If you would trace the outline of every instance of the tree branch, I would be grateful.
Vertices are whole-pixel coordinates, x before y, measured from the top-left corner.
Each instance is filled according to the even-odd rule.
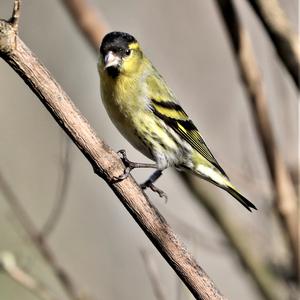
[[[12,16],[9,21],[9,22],[12,26],[17,34],[18,34],[18,27],[19,23],[20,11],[21,0],[14,0],[14,6]]]
[[[281,7],[277,0],[247,0],[254,10],[260,19],[272,42],[276,50],[279,57],[289,73],[298,89],[300,89],[300,80],[299,76],[300,64],[300,49],[299,38],[293,30]]]
[[[233,48],[240,74],[246,90],[257,130],[264,152],[268,167],[276,193],[275,200],[275,210],[281,222],[283,228],[286,233],[291,251],[293,262],[294,273],[298,277],[299,263],[299,238],[298,234],[299,230],[297,196],[289,173],[287,169],[282,156],[276,144],[275,137],[269,115],[267,99],[265,95],[259,70],[254,57],[249,37],[241,24],[232,0],[215,0],[225,25]]]
[[[68,274],[62,267],[59,263],[44,239],[41,238],[38,231],[32,222],[30,218],[17,197],[11,188],[9,184],[2,174],[0,172],[0,188],[4,195],[12,210],[17,217],[18,221],[20,222],[31,241],[38,250],[43,258],[51,268],[56,277],[64,289],[64,290],[71,300],[79,300],[78,292],[71,278]]]
[[[18,266],[15,256],[10,252],[2,252],[0,255],[0,269],[7,273],[9,277],[29,291],[36,296],[42,300],[59,300],[51,294],[54,294],[43,284],[34,278]]]
[[[54,201],[54,205],[45,223],[40,231],[39,236],[45,240],[52,233],[60,218],[62,214],[64,206],[66,201],[70,178],[71,167],[70,160],[69,155],[70,157],[70,141],[66,140],[65,136],[62,136],[62,140],[61,145],[64,144],[61,148],[60,166],[61,170],[59,173],[60,177],[58,183],[58,189]]]
[[[154,294],[157,300],[165,300],[167,299],[165,295],[163,287],[160,279],[160,275],[158,271],[158,269],[153,257],[152,257],[150,253],[143,249],[142,251],[141,249],[141,255],[143,259],[145,265],[146,271],[149,277]]]
[[[69,136],[89,161],[97,174],[104,179],[122,203],[162,255],[190,290],[196,299],[223,299],[223,298],[213,283],[202,269],[177,238],[172,230],[165,220],[155,207],[151,204],[136,182],[131,176],[120,182],[113,182],[112,178],[124,173],[124,166],[116,153],[114,152],[97,137],[95,132],[78,110],[57,82],[53,79],[48,70],[44,67],[16,34],[12,26],[9,22],[2,20],[0,23],[0,55],[22,78],[25,82],[37,96],[61,127]]]
[[[87,1],[77,0],[63,0],[61,1],[66,8],[72,18],[74,22],[79,24],[79,28],[84,36],[87,40],[89,45],[93,45],[93,48],[98,48],[102,39],[104,35],[108,30],[107,26],[102,20],[99,16],[99,12],[90,5]]]
[[[241,232],[230,217],[229,219],[220,206],[217,201],[204,192],[201,186],[200,179],[192,175],[184,173],[179,173],[195,197],[195,199],[201,203],[212,218],[227,238],[230,246],[234,249],[241,263],[245,268],[247,272],[252,278],[261,294],[265,299],[272,300],[276,300],[285,299],[285,287],[275,274],[271,271],[263,260],[259,258],[259,253],[252,251],[252,250],[245,241],[244,236],[245,233]]]

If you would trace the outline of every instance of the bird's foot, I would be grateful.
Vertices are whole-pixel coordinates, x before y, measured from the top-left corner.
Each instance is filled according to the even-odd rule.
[[[122,149],[117,152],[119,155],[121,159],[125,166],[125,168],[124,173],[118,176],[114,176],[113,179],[114,182],[118,182],[123,180],[127,178],[132,170],[135,168],[135,163],[130,161],[127,157],[126,151],[123,149]]]
[[[114,176],[113,179],[114,182],[118,182],[123,180],[127,178],[133,169],[138,168],[157,168],[157,166],[156,164],[138,163],[130,161],[127,157],[126,151],[123,149],[122,149],[117,152],[119,155],[125,166],[125,169],[123,174],[119,176]]]
[[[146,181],[146,182],[140,185],[140,187],[144,190],[148,188],[150,188],[152,191],[156,193],[167,202],[168,198],[167,194],[162,190],[155,186],[153,183],[149,182]]]

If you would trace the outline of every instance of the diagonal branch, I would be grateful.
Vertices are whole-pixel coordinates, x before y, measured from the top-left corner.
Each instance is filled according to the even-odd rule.
[[[151,203],[131,176],[120,182],[114,183],[112,179],[124,173],[124,166],[117,154],[110,149],[104,142],[97,137],[94,130],[80,113],[68,96],[54,79],[49,72],[38,60],[30,50],[16,34],[12,26],[9,22],[2,20],[0,24],[0,56],[14,69],[37,96],[56,121],[72,140],[91,164],[96,174],[103,178],[155,246],[197,299],[224,299],[220,293],[201,267],[196,262],[176,236],[163,217]]]
[[[79,300],[78,292],[74,283],[69,275],[63,268],[59,263],[49,247],[45,240],[40,237],[38,231],[34,225],[31,219],[15,194],[10,185],[0,172],[0,188],[4,195],[6,200],[9,204],[12,210],[23,227],[26,233],[35,247],[39,250],[39,252],[43,258],[51,268],[56,277],[68,295],[70,299],[75,300]]]
[[[66,9],[70,14],[74,21],[79,23],[79,27],[83,35],[87,40],[90,45],[96,45],[96,49],[100,44],[102,38],[108,29],[106,24],[102,20],[99,16],[99,11],[95,10],[87,1],[77,0],[62,0],[62,2],[66,8]]]
[[[279,57],[289,73],[298,89],[300,89],[300,80],[299,76],[300,64],[300,45],[299,38],[293,30],[286,16],[277,0],[247,0],[254,10],[260,19],[272,42],[276,50]]]
[[[57,300],[59,299],[53,296],[53,292],[46,287],[43,283],[37,280],[32,276],[26,272],[19,266],[15,257],[12,252],[2,252],[0,255],[0,271],[2,270],[12,279],[20,285],[29,291],[38,298],[42,300]]]
[[[277,146],[274,133],[270,119],[267,101],[263,87],[260,73],[252,49],[250,40],[240,21],[234,5],[231,0],[215,0],[225,25],[233,48],[240,74],[246,90],[257,130],[263,149],[267,164],[276,193],[275,200],[275,210],[286,233],[290,247],[293,260],[294,275],[298,276],[299,264],[299,238],[298,234],[299,230],[298,216],[299,210],[297,205],[298,201],[291,178],[281,154]]]
[[[85,0],[61,0],[62,3],[66,8],[73,20],[75,24],[81,32],[83,36],[87,41],[92,48],[97,54],[97,50],[104,35],[108,30],[108,26],[103,23],[99,16],[99,10],[97,13],[97,9],[91,5]],[[86,20],[90,20],[88,25],[81,20]],[[90,27],[89,24],[94,24]]]

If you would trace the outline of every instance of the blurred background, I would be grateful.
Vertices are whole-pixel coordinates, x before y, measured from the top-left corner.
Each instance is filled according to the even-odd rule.
[[[218,210],[236,231],[244,252],[249,254],[253,263],[258,263],[259,276],[245,264],[218,224],[180,176],[174,170],[167,170],[157,184],[169,195],[167,204],[155,194],[148,192],[150,198],[225,296],[231,299],[269,299],[261,290],[255,276],[266,282],[274,299],[297,299],[295,279],[291,278],[291,255],[285,235],[274,209],[274,189],[251,111],[247,93],[241,81],[235,57],[215,1],[189,1],[88,0],[89,4],[97,10],[108,30],[118,30],[130,33],[136,37],[147,55],[162,74],[201,132],[210,148],[231,179],[258,208],[257,212],[249,213],[231,197],[214,186],[199,180],[196,184],[216,203]],[[0,128],[1,136],[0,159],[0,253],[2,261],[0,276],[0,300],[72,299],[52,267],[51,259],[68,274],[82,299],[159,299],[155,294],[151,280],[152,274],[157,279],[166,299],[192,299],[191,295],[108,187],[93,171],[89,163],[64,133],[32,92],[9,66],[1,59],[0,64]],[[126,149],[130,160],[145,162],[146,158],[132,148],[111,123],[101,103],[95,53],[76,27],[62,1],[25,0],[22,6],[20,24],[20,37],[47,68],[68,94],[102,139],[115,150]],[[246,0],[235,0],[235,5],[245,29],[249,32],[256,60],[261,74],[277,145],[291,174],[298,173],[298,110],[297,89],[279,59],[261,23]],[[281,0],[280,3],[295,32],[298,27],[298,0]],[[0,0],[0,18],[8,19],[11,15],[13,0]],[[5,262],[15,261],[18,270],[24,273],[20,280],[13,279],[5,267]],[[140,183],[150,174],[149,170],[136,170],[133,174]],[[36,281],[38,288],[23,287],[25,278]],[[34,242],[29,236],[44,233],[44,241]],[[40,250],[44,247],[52,253],[50,262]],[[32,223],[24,229],[24,218]],[[51,294],[51,298],[43,298],[42,294]]]

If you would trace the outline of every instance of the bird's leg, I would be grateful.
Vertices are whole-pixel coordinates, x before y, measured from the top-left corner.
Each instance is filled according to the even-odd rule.
[[[166,193],[160,189],[156,187],[153,183],[162,175],[162,170],[156,170],[144,183],[140,185],[143,190],[149,187],[151,190],[159,194],[160,197],[165,199],[166,201],[168,197]]]
[[[156,169],[158,168],[157,164],[143,163],[136,163],[131,161],[127,158],[126,151],[122,149],[117,152],[120,156],[126,168],[123,174],[119,176],[115,176],[113,180],[117,182],[120,181],[121,181],[127,178],[132,170],[136,168],[152,168]]]
[[[141,183],[141,188],[144,189],[148,187],[156,181],[162,174],[162,170],[156,170],[142,185]]]

